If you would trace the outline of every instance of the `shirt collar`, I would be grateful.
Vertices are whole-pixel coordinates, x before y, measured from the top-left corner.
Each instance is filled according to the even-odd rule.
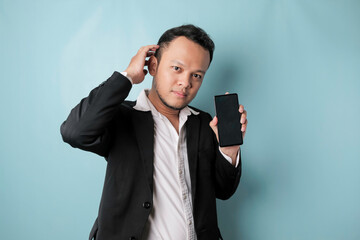
[[[156,109],[148,98],[147,95],[148,89],[143,89],[140,93],[137,99],[136,104],[133,108],[139,111],[151,111],[153,114],[154,115],[155,113],[160,114]],[[180,110],[179,116],[188,116],[192,114],[197,115],[200,113],[191,108],[187,106]]]

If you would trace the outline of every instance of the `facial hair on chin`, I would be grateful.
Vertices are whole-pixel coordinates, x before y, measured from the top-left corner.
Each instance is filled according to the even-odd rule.
[[[186,105],[185,106],[177,107],[169,105],[162,97],[159,93],[156,87],[155,89],[157,94],[162,103],[167,107],[174,110],[182,110]]]
[[[155,91],[162,103],[167,107],[174,110],[181,110],[187,105],[179,107],[172,106],[165,101],[165,100],[160,94],[157,87],[156,81],[155,77],[154,79]]]

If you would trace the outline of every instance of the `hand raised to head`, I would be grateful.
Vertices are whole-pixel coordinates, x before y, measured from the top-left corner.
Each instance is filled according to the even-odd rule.
[[[127,72],[127,74],[132,80],[133,84],[137,84],[141,83],[144,79],[148,71],[143,68],[148,65],[148,61],[145,58],[150,57],[155,54],[155,51],[160,47],[157,45],[148,45],[140,48],[137,53],[131,60],[128,67],[126,68],[125,72]]]

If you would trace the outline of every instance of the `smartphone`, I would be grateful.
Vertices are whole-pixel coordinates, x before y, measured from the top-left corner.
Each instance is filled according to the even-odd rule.
[[[214,97],[215,105],[216,115],[218,119],[218,129],[219,143],[220,147],[223,147],[237,145],[242,145],[243,141],[241,129],[242,124],[240,122],[241,113],[239,111],[238,95],[235,93],[233,94],[218,95]]]

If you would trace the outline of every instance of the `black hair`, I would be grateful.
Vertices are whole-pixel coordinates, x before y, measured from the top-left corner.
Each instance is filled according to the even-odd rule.
[[[158,59],[159,63],[161,58],[162,53],[162,49],[167,47],[174,39],[178,37],[183,36],[194,42],[198,44],[210,52],[210,64],[212,60],[215,47],[214,43],[208,34],[202,29],[198,27],[191,24],[186,24],[188,25],[183,25],[178,27],[172,28],[163,33],[158,42],[159,48],[155,53],[155,57]]]

